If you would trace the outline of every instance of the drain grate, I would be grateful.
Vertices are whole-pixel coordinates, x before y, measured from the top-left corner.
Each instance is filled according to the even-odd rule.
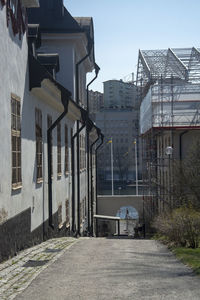
[[[48,260],[40,260],[42,261],[36,260],[30,260],[26,262],[23,266],[24,267],[35,267],[42,266],[48,263],[50,261]]]
[[[54,253],[61,252],[61,249],[54,249],[46,248],[44,251],[44,252],[49,253]]]

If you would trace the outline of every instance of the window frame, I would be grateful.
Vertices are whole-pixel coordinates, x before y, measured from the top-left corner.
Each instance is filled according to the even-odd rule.
[[[21,98],[16,95],[12,93],[11,96],[11,176],[12,190],[18,189],[22,187],[22,166],[21,157],[22,159],[21,150]],[[14,172],[16,180],[13,180],[14,176]],[[15,138],[15,144],[13,141]]]

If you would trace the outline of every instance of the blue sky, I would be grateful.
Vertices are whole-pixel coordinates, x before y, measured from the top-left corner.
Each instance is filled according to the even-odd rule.
[[[97,63],[101,69],[98,79],[90,86],[94,90],[103,91],[103,86],[102,82],[111,79],[124,79],[133,72],[136,74],[136,70],[139,49],[156,49],[193,47],[191,46],[200,47],[200,0],[158,0],[65,0],[64,2],[66,7],[72,16],[93,16],[95,35],[95,55]]]

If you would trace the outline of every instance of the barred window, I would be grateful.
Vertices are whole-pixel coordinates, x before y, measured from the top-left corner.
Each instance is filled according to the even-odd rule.
[[[69,171],[69,150],[68,145],[69,147],[68,142],[68,128],[66,124],[65,126],[65,173],[66,175]]]
[[[12,94],[11,97],[11,141],[12,161],[12,188],[16,188],[20,187],[22,183],[21,172],[21,127],[20,102],[20,98]]]
[[[60,122],[57,126],[57,171],[58,175],[61,175],[62,170],[61,167],[61,127]]]
[[[36,142],[36,165],[37,169],[36,170],[36,174],[37,182],[40,182],[42,179],[42,114],[41,110],[36,108],[35,111],[35,124]]]
[[[52,131],[51,134],[51,174],[53,177],[53,144]],[[51,127],[52,123],[52,116],[48,115],[47,116],[47,128],[49,129]]]

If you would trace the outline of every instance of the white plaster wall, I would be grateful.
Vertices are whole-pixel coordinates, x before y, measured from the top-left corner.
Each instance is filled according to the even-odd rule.
[[[11,187],[11,99],[11,93],[14,93],[21,98],[21,107],[23,104],[24,92],[27,73],[27,44],[26,35],[22,36],[22,40],[20,41],[17,34],[14,38],[11,27],[7,28],[6,11],[5,7],[0,9],[0,46],[1,44],[0,59],[1,64],[0,73],[0,89],[1,93],[0,102],[0,137],[1,141],[0,152],[0,208],[4,207],[8,214],[9,218],[19,212],[19,205],[21,210],[28,206],[24,201],[19,200],[20,194],[13,195]]]
[[[7,28],[6,21],[6,12],[4,8],[0,10],[0,46],[1,44],[0,59],[1,64],[0,73],[0,89],[1,93],[0,102],[0,137],[1,141],[0,150],[0,209],[4,208],[8,214],[7,218],[13,217],[30,207],[32,212],[31,225],[32,231],[44,222],[48,217],[48,213],[47,150],[47,115],[51,114],[53,121],[59,116],[60,112],[55,110],[46,103],[29,92],[28,57],[27,40],[25,34],[20,42],[18,36],[14,37],[11,28]],[[14,93],[21,98],[21,112],[22,122],[21,126],[22,148],[22,188],[15,191],[12,190],[11,179],[11,103],[11,93]],[[69,144],[71,140],[70,133],[70,128],[74,126],[74,122],[70,121],[67,117],[61,122],[62,130],[62,175],[60,179],[57,178],[57,134],[56,127],[53,133],[53,169],[54,173],[53,180],[53,213],[57,211],[58,204],[62,203],[62,211],[63,221],[65,221],[65,200],[71,197],[71,189],[70,184],[71,180],[71,176],[65,176],[64,171],[64,125],[68,124]],[[40,185],[36,183],[36,174],[35,155],[36,151],[35,136],[35,109],[36,107],[42,110],[43,142],[43,181]],[[71,150],[69,156],[70,170],[71,168]]]
[[[85,51],[85,54],[81,53],[79,48],[77,45],[76,36],[70,38],[66,36],[59,37],[58,34],[56,37],[50,34],[48,35],[43,34],[42,37],[42,47],[38,50],[45,53],[58,53],[59,55],[60,69],[56,76],[56,78],[60,84],[61,84],[66,88],[72,93],[72,99],[76,100],[76,63],[80,61],[87,53]],[[86,59],[79,67],[79,98],[85,107],[86,103],[86,77],[87,71],[89,67]]]
[[[38,50],[45,53],[58,53],[59,55],[60,71],[56,74],[56,78],[58,81],[60,83],[72,93],[72,99],[76,101],[76,63],[80,61],[87,53],[83,54],[77,45],[76,37],[74,36],[70,38],[66,36],[53,35],[49,34],[43,34],[42,37],[42,47]],[[88,68],[87,61],[86,61],[79,65],[79,95],[80,105],[86,107],[86,76]],[[80,201],[86,197],[87,199],[87,175],[86,170],[82,170],[80,177]],[[77,166],[75,162],[75,222],[77,227]],[[85,135],[85,129],[81,132]],[[76,149],[75,151],[75,159],[76,161]],[[76,139],[75,141],[75,150],[76,148]]]

